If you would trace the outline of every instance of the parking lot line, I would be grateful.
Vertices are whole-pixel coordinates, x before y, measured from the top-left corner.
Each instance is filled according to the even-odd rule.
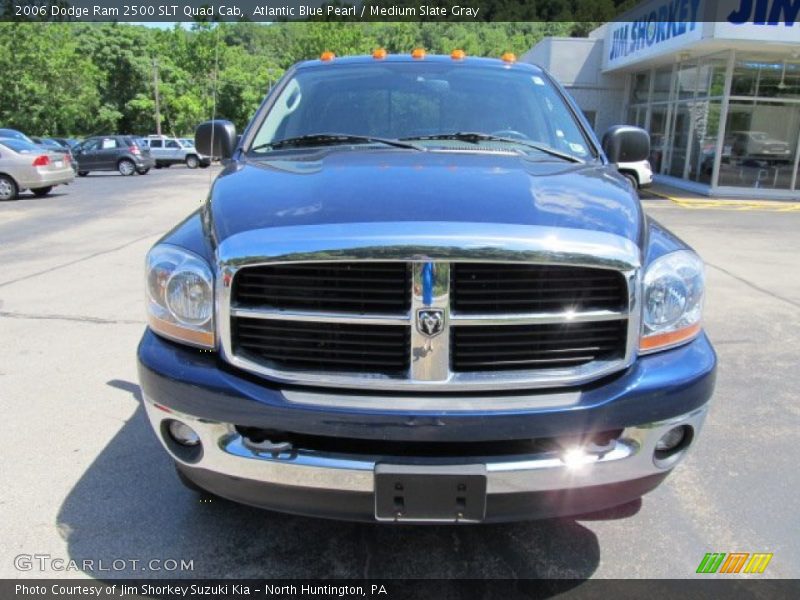
[[[743,211],[756,210],[774,212],[787,212],[800,211],[800,202],[775,200],[749,200],[729,199],[695,198],[676,196],[660,191],[648,190],[649,195],[669,200],[682,208],[693,209],[717,209]]]

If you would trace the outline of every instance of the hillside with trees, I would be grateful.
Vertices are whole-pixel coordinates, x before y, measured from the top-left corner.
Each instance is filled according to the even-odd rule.
[[[154,131],[156,80],[158,87],[163,131],[177,135],[191,134],[197,123],[212,116],[216,97],[216,115],[234,121],[239,128],[244,126],[272,84],[296,61],[319,56],[323,50],[332,50],[338,55],[365,54],[377,47],[404,53],[419,45],[434,53],[448,53],[458,46],[470,55],[498,56],[507,51],[523,54],[546,35],[584,36],[598,21],[576,21],[480,23],[443,22],[349,23],[321,22],[260,24],[250,23],[193,24],[165,29],[118,23],[0,23],[0,126],[17,128],[31,135],[81,136],[103,132],[146,133]],[[596,12],[586,17],[606,15]]]

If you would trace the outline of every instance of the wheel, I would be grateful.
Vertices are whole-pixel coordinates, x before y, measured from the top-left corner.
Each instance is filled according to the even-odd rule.
[[[52,191],[53,187],[54,186],[48,186],[46,187],[38,188],[29,190],[37,197],[42,197],[47,195]]]
[[[627,173],[622,173],[622,174],[629,182],[635,191],[639,189],[639,185],[638,180],[635,175],[625,172]]]
[[[16,198],[18,193],[18,187],[14,180],[9,177],[4,175],[0,175],[0,201],[12,200]]]
[[[135,164],[131,161],[127,159],[121,159],[118,164],[118,170],[121,175],[125,176],[129,176],[134,174],[136,170]]]
[[[186,166],[191,169],[196,169],[199,165],[199,160],[197,156],[193,155],[188,155],[185,159]]]
[[[86,177],[89,173],[89,171],[78,171],[78,176],[82,177]]]
[[[145,175],[149,172],[150,168],[146,168],[144,169],[137,170],[137,173],[140,175]]]

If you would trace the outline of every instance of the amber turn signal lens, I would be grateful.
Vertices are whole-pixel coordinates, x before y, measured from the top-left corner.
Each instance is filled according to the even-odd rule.
[[[415,59],[421,59],[425,57],[426,53],[426,51],[422,48],[416,48],[411,52],[411,57]]]
[[[323,61],[330,61],[334,59],[335,58],[335,54],[333,52],[329,51],[324,51],[320,56],[320,60]]]
[[[651,351],[660,348],[673,346],[685,341],[688,341],[699,333],[701,329],[701,325],[698,323],[675,331],[659,334],[652,335],[640,338],[640,351]]]
[[[516,62],[517,58],[515,54],[510,52],[506,52],[501,56],[501,60],[505,62],[510,63]]]
[[[462,60],[466,57],[466,53],[462,50],[460,49],[456,49],[451,52],[451,58],[454,60]]]
[[[174,340],[185,342],[198,346],[213,348],[215,344],[214,334],[211,332],[199,331],[185,327],[179,325],[159,318],[153,315],[148,315],[148,325],[154,331]]]
[[[387,51],[383,48],[378,48],[373,51],[372,56],[375,59],[382,60],[380,59],[385,59],[387,55]]]

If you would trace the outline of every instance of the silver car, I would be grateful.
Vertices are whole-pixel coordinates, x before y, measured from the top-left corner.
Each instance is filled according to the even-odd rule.
[[[55,185],[68,184],[74,180],[74,174],[68,156],[60,153],[51,152],[25,140],[6,138],[0,138],[0,201],[15,199],[20,191],[28,189],[36,196],[46,196]]]
[[[193,143],[189,145],[178,139],[165,136],[153,135],[149,135],[146,140],[155,161],[155,168],[169,167],[174,164],[185,164],[188,168],[207,167],[210,165],[210,157],[202,155],[195,149]]]

